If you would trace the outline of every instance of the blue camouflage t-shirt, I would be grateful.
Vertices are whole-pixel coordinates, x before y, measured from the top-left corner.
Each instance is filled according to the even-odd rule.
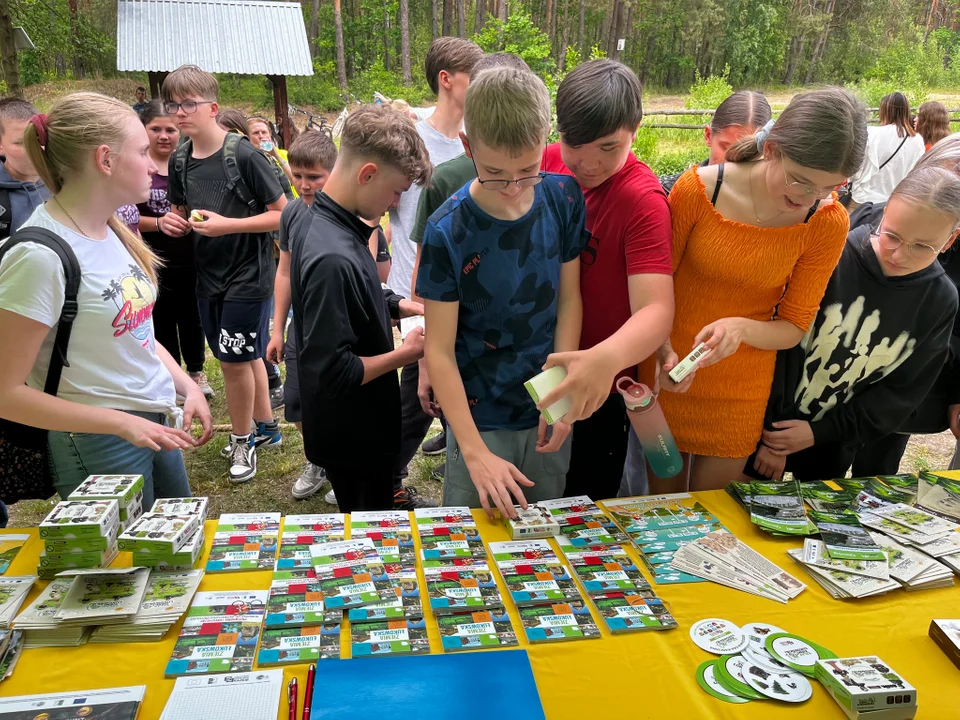
[[[542,182],[534,187],[535,197],[529,213],[517,220],[500,220],[483,211],[470,196],[470,182],[455,193],[432,215],[425,230],[416,290],[419,296],[432,301],[460,302],[455,350],[457,362],[475,424],[480,431],[526,429],[537,426],[539,414],[523,383],[540,372],[547,355],[553,353],[561,264],[577,260],[589,237],[585,227],[586,210],[583,194],[573,177],[547,173]]]

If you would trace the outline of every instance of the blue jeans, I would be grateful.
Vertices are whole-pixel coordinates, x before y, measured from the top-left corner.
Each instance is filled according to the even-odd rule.
[[[163,450],[159,452],[135,446],[118,436],[104,434],[48,432],[51,473],[57,493],[64,499],[90,475],[105,474],[138,474],[144,476],[143,505],[144,511],[151,509],[157,497],[189,497],[191,492],[181,450]],[[132,412],[129,413],[161,424],[167,424],[163,414]]]

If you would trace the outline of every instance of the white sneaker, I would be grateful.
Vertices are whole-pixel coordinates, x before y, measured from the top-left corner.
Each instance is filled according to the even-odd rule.
[[[292,496],[299,500],[308,498],[317,493],[327,481],[326,474],[324,469],[309,462],[307,462],[303,472],[297,480],[292,488]]]
[[[231,434],[230,439],[229,472],[229,481],[237,484],[247,482],[255,477],[257,464],[256,447],[249,440],[249,436],[244,437]]]
[[[332,489],[326,493],[324,499],[328,504],[337,505],[337,500],[334,492]]]

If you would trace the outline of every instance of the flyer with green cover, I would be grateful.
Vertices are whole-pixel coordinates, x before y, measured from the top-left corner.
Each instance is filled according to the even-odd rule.
[[[445,616],[437,618],[443,652],[454,652],[484,649],[494,649],[518,645],[518,639],[506,612],[502,607],[489,610]]]
[[[269,666],[293,664],[305,664],[327,659],[340,659],[340,625],[318,625],[293,628],[267,629],[263,631],[257,658],[257,666]]]
[[[418,620],[403,620],[363,623],[351,623],[350,627],[352,654],[352,658],[373,657],[386,655],[430,653],[430,649],[425,622],[422,618]]]
[[[766,482],[756,481],[750,483],[750,520],[766,531],[790,535],[807,535],[815,533],[815,526],[807,519],[798,481],[792,480],[784,482]]]
[[[532,606],[518,609],[522,625],[526,634],[528,641],[532,643],[597,638],[602,636],[590,612],[582,602],[574,602]]]
[[[591,597],[591,601],[612,633],[620,633],[647,630],[665,630],[677,627],[677,622],[667,610],[662,601],[655,596],[645,596],[638,593],[628,593],[616,592]]]
[[[840,513],[826,513],[811,510],[810,516],[819,531],[829,557],[837,559],[870,560],[886,561],[886,556],[864,527],[855,513],[851,511]]]

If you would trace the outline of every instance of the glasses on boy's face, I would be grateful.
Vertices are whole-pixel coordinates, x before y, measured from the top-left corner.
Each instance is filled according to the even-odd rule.
[[[818,199],[824,199],[830,195],[836,188],[832,187],[825,189],[810,185],[809,183],[798,181],[792,181],[792,173],[788,174],[788,168],[786,164],[786,159],[781,152],[780,158],[784,176],[785,190],[796,195],[812,196]]]
[[[479,179],[479,171],[477,167],[475,159],[471,158],[478,176],[478,181],[484,189],[492,191],[501,191],[506,189],[515,184],[520,188],[525,188],[534,186],[541,183],[546,173],[541,171],[537,175],[520,178],[514,180],[498,179],[493,179],[483,180]]]
[[[906,248],[908,255],[917,260],[929,260],[940,252],[941,248],[938,248],[925,243],[908,243],[904,241],[897,235],[883,230],[882,226],[875,232],[871,235],[877,238],[880,245],[886,249],[891,250],[895,250],[903,245]]]
[[[164,103],[164,109],[168,115],[174,115],[181,109],[187,114],[195,113],[200,105],[213,103],[213,101],[191,101],[180,102],[182,103],[168,102]]]

